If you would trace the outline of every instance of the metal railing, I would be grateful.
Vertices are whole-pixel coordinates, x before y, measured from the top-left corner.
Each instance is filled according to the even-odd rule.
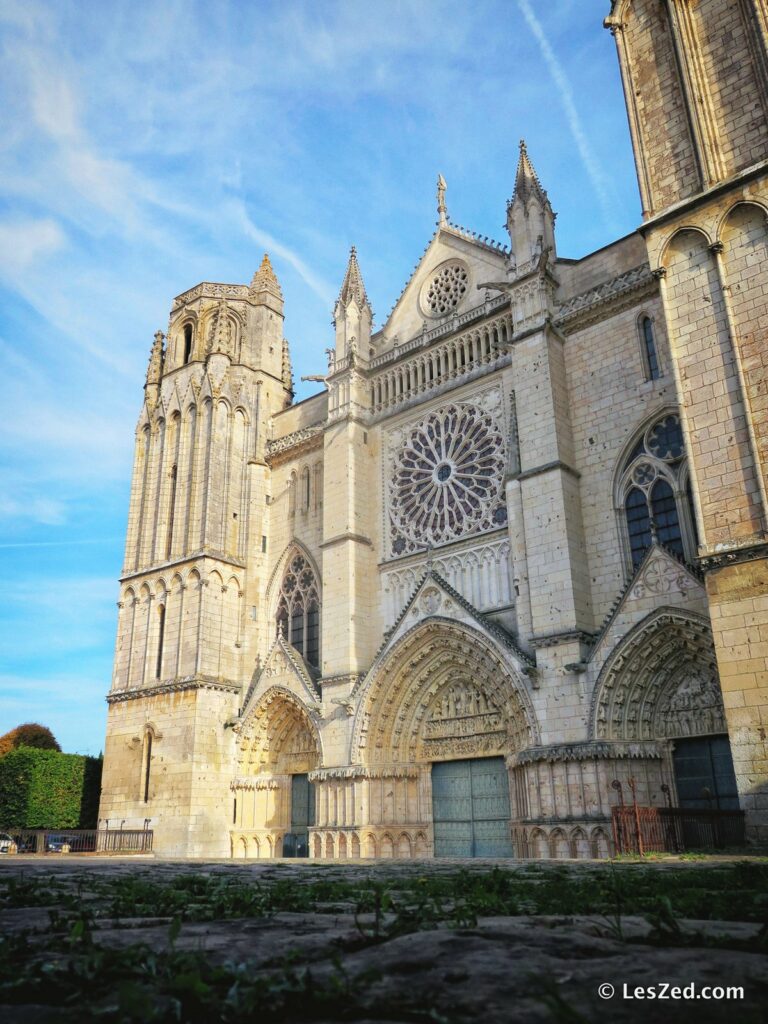
[[[14,840],[17,854],[77,853],[136,854],[153,852],[153,829],[95,829],[91,830],[75,829],[55,829],[48,830],[8,829],[4,830],[0,828],[0,832],[8,835]]]
[[[620,803],[612,808],[612,825],[615,853],[631,853],[666,852],[679,853],[692,850],[712,850],[746,846],[745,815],[742,810],[725,810],[712,807],[704,809],[676,807],[651,807],[637,805],[634,778],[627,782],[632,793],[632,804],[624,804],[622,786],[616,779],[611,786],[618,792]],[[663,784],[662,789],[669,800],[669,787]]]

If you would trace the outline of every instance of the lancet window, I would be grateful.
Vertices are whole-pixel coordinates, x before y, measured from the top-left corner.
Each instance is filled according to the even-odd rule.
[[[627,457],[620,480],[619,506],[629,562],[633,569],[638,566],[651,543],[656,540],[673,552],[688,559],[695,558],[697,545],[693,507],[681,424],[677,414],[668,413],[650,424]]]
[[[320,613],[319,584],[313,569],[304,555],[297,551],[290,558],[283,578],[277,607],[276,620],[288,642],[301,653],[307,663],[314,668],[319,669],[320,639],[319,635]]]
[[[639,323],[644,364],[647,380],[655,380],[661,377],[661,371],[652,320],[647,316],[643,316]]]

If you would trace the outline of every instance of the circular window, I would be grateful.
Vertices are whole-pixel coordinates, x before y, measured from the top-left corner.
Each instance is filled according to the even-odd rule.
[[[467,534],[503,525],[506,520],[506,510],[499,512],[503,505],[502,480],[504,469],[503,440],[493,419],[478,408],[451,406],[433,413],[414,427],[394,457],[394,472],[390,512],[393,528],[392,549],[396,555],[414,549],[425,542],[442,543]]]
[[[434,317],[444,316],[453,311],[460,303],[467,290],[469,278],[467,269],[462,263],[452,262],[442,265],[427,286],[424,293],[424,304],[429,314]]]
[[[679,418],[676,414],[670,414],[655,423],[648,432],[646,443],[648,451],[660,459],[667,461],[674,461],[682,456],[684,449],[683,436]]]

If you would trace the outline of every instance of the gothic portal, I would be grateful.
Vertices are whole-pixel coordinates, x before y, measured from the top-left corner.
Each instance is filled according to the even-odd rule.
[[[768,543],[766,335],[768,282],[768,66],[765,5],[759,0],[614,0],[606,22],[617,40],[644,213],[637,232],[577,261],[558,256],[551,204],[522,143],[507,212],[508,244],[496,243],[457,226],[448,215],[445,180],[437,180],[438,227],[384,325],[377,331],[354,248],[334,307],[335,341],[319,394],[294,404],[281,289],[267,255],[249,285],[201,283],[174,299],[167,333],[155,335],[138,425],[100,816],[139,825],[150,818],[161,854],[250,857],[607,856],[614,780],[636,779],[641,803],[662,805],[666,788],[681,805],[742,806],[754,841],[767,837]]]

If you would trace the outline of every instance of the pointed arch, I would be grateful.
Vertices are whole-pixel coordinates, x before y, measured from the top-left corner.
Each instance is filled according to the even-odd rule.
[[[624,445],[614,468],[613,481],[613,495],[620,548],[623,552],[628,575],[634,572],[654,539],[690,562],[697,556],[698,540],[689,479],[689,468],[680,415],[675,406],[665,406],[644,419]]]
[[[264,773],[289,774],[314,770],[323,764],[321,738],[308,709],[291,691],[280,685],[269,688],[247,714],[239,726],[238,755],[240,773],[245,776]]]
[[[508,754],[537,742],[538,731],[534,710],[520,672],[502,650],[476,628],[436,616],[410,629],[381,660],[376,661],[361,690],[352,732],[350,762],[364,764],[433,761],[465,756]],[[458,733],[452,724],[459,718],[466,719]]]
[[[320,669],[320,640],[321,584],[320,578],[302,546],[294,544],[289,549],[275,595],[274,620],[288,643],[299,653],[307,664],[316,670]]]
[[[662,607],[649,614],[628,633],[607,658],[596,683],[592,699],[590,728],[592,738],[619,740],[649,740],[722,733],[727,732],[710,623],[705,617],[686,610]]]

